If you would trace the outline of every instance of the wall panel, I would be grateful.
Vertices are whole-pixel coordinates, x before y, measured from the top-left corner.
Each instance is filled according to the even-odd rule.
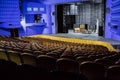
[[[20,27],[20,13],[19,4],[19,0],[0,0],[0,29],[1,27],[4,28],[13,28]]]

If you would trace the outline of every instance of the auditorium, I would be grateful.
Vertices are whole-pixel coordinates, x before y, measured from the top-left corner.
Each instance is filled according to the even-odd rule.
[[[0,79],[7,80],[120,80],[120,0],[0,0]]]

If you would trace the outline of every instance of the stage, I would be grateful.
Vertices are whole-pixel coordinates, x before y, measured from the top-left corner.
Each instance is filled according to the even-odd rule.
[[[54,36],[69,37],[71,38],[84,39],[91,40],[104,41],[109,43],[115,48],[119,50],[120,50],[120,41],[113,40],[111,39],[107,39],[103,37],[97,35],[99,34],[95,33],[88,34],[78,33],[74,33],[74,31],[73,30],[69,30],[68,33],[64,33],[52,34]]]

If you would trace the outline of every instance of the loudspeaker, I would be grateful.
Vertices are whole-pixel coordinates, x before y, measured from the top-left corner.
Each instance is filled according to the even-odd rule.
[[[88,26],[89,25],[85,24],[85,29],[88,30]]]
[[[19,37],[18,30],[18,28],[12,28],[10,29],[11,37]]]
[[[103,26],[99,26],[98,34],[99,36],[103,36]]]

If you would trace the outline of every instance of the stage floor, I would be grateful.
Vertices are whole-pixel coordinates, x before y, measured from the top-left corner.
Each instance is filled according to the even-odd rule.
[[[115,48],[119,50],[120,50],[120,41],[109,39],[107,39],[103,37],[97,35],[97,33],[86,34],[80,33],[74,33],[73,30],[69,30],[68,33],[64,33],[52,34],[53,36],[57,36],[68,37],[82,39],[92,40],[103,41],[108,42]]]

